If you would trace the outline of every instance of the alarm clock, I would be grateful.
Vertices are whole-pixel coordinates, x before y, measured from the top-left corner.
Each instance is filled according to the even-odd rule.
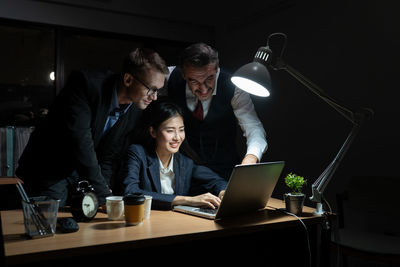
[[[77,183],[76,188],[74,192],[71,197],[71,212],[73,216],[76,221],[89,221],[93,219],[96,215],[98,210],[99,204],[95,191],[88,181],[82,180]]]

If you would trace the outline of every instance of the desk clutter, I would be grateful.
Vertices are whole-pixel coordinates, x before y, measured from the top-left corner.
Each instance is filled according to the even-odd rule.
[[[56,223],[59,204],[59,200],[56,200],[45,197],[33,197],[29,198],[24,189],[20,181],[17,181],[16,186],[20,195],[22,199],[22,203],[24,219],[25,233],[28,237],[33,238],[37,238],[51,236],[56,232]]]
[[[79,226],[77,222],[90,222],[96,215],[99,207],[97,198],[91,185],[86,181],[80,181],[78,185],[77,192],[70,207],[61,209],[71,212],[72,217],[66,217],[58,218],[59,203],[60,201],[43,196],[35,197],[29,197],[26,192],[20,180],[16,178],[12,181],[16,186],[21,198],[23,215],[24,219],[25,234],[28,238],[32,239],[53,236],[57,230],[63,233],[72,233],[79,230]],[[119,221],[117,220],[125,221],[125,226],[140,225],[144,219],[150,218],[152,196],[137,194],[131,194],[124,196],[111,196],[106,198],[106,208],[108,220]]]
[[[121,196],[111,196],[106,198],[106,206],[108,218],[110,220],[125,220],[127,226],[130,225],[137,225],[141,223],[144,219],[148,219],[150,217],[152,197],[147,195],[139,194],[129,194],[123,197]]]
[[[75,232],[79,230],[79,226],[76,221],[72,218],[58,218],[57,221],[57,230],[58,230],[63,233],[70,233]]]
[[[178,251],[184,250],[184,255],[191,255],[197,259],[199,250],[205,246],[215,252],[222,247],[231,251],[230,256],[248,265],[257,265],[257,261],[252,264],[251,259],[260,259],[260,255],[264,255],[268,251],[268,264],[272,266],[295,266],[308,266],[309,260],[309,253],[305,233],[297,219],[275,209],[285,208],[282,199],[275,199],[271,198],[266,209],[247,216],[240,216],[230,219],[214,221],[179,213],[169,210],[151,210],[151,218],[135,226],[126,226],[125,220],[114,221],[109,219],[107,213],[99,211],[95,218],[88,222],[79,222],[79,230],[71,233],[63,233],[58,228],[56,234],[47,238],[27,239],[24,235],[23,213],[20,209],[0,211],[3,232],[4,248],[4,260],[5,266],[30,266],[34,263],[38,263],[42,266],[82,266],[82,260],[86,260],[90,265],[109,266],[115,265],[116,256],[132,260],[132,255],[141,255],[150,251],[156,255],[169,256]],[[325,217],[313,215],[314,208],[305,206],[301,218],[307,226],[312,249],[320,237],[328,237],[318,233]],[[300,245],[291,251],[291,257],[280,257],[285,253],[282,249],[289,239],[294,240]],[[210,258],[225,261],[226,257],[211,254],[206,257],[199,257],[209,264]],[[71,213],[61,208],[58,212],[58,218],[72,218]],[[317,261],[317,254],[313,249],[312,258]],[[274,261],[279,264],[274,265],[269,261]]]

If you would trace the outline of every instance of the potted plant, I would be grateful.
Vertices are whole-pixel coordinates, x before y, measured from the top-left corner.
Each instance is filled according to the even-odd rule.
[[[306,183],[306,181],[303,177],[293,173],[289,173],[284,179],[286,185],[290,188],[291,192],[284,194],[284,198],[287,211],[294,214],[299,215],[302,213],[303,206],[304,204],[305,194],[301,192],[303,187]]]

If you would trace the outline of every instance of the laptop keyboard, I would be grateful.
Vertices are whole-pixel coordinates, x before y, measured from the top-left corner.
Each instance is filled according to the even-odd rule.
[[[199,208],[199,211],[211,214],[216,214],[218,209],[206,208]]]

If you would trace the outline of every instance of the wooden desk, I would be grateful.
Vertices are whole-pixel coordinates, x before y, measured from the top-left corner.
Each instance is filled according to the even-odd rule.
[[[266,210],[253,215],[217,221],[210,220],[171,211],[162,211],[152,210],[150,218],[137,226],[125,226],[124,221],[109,221],[106,214],[98,213],[93,221],[86,223],[79,223],[80,228],[78,232],[65,234],[59,233],[51,237],[30,240],[23,236],[24,230],[22,210],[1,211],[5,255],[4,260],[5,265],[23,264],[46,260],[64,259],[82,256],[99,255],[108,255],[105,253],[128,252],[132,255],[134,251],[150,251],[155,252],[158,247],[163,249],[173,247],[185,248],[189,244],[208,244],[215,241],[227,240],[229,244],[233,240],[242,240],[243,236],[249,235],[253,238],[267,232],[270,237],[272,231],[280,229],[286,231],[292,227],[303,236],[302,246],[306,237],[299,221],[294,217],[285,215],[279,211],[273,210],[273,208],[281,208],[284,204],[282,200],[271,199]],[[304,206],[303,221],[309,226],[321,223],[324,219],[311,213],[315,210]],[[71,213],[59,212],[59,217],[70,217]]]
[[[0,176],[0,185],[8,185],[12,184],[16,185],[18,182],[23,183],[23,181],[16,177]]]

